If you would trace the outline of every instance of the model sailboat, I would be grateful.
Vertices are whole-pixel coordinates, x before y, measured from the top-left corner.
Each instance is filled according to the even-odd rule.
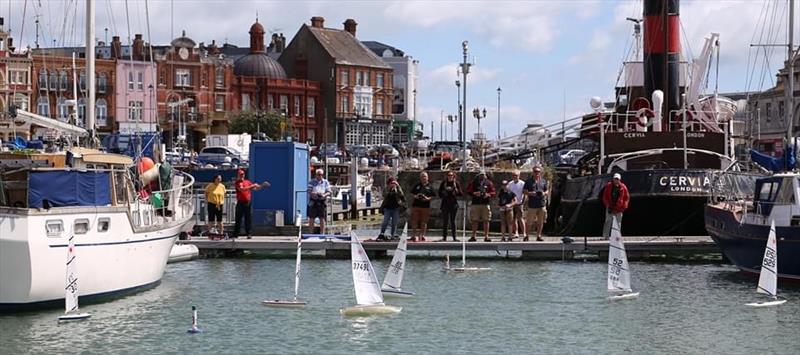
[[[266,306],[289,308],[303,308],[307,303],[306,301],[298,300],[301,258],[302,244],[302,231],[301,222],[302,216],[298,212],[295,223],[298,228],[297,242],[296,261],[294,284],[294,298],[291,300],[265,300],[261,302]]]
[[[87,319],[92,316],[88,313],[81,313],[79,310],[78,297],[79,299],[78,291],[77,262],[75,250],[74,234],[69,237],[66,267],[65,303],[65,314],[59,317],[57,321],[61,322],[78,321]]]
[[[414,292],[405,291],[401,289],[406,259],[406,250],[407,242],[406,238],[407,234],[407,222],[404,227],[403,232],[394,254],[393,258],[385,276],[383,283],[381,287],[381,291],[384,297],[390,297],[409,298],[414,296]]]
[[[380,286],[378,282],[373,268],[366,253],[357,236],[351,232],[351,266],[357,305],[340,309],[341,314],[348,316],[359,316],[380,315],[395,314],[401,311],[402,307],[389,306],[384,304]]]
[[[487,271],[492,269],[488,267],[466,267],[466,232],[464,231],[461,238],[462,244],[462,250],[461,267],[450,267],[449,253],[445,255],[445,271],[463,272],[472,271]]]
[[[779,299],[777,295],[778,259],[777,249],[776,230],[774,219],[771,223],[770,230],[761,268],[757,290],[758,293],[762,293],[771,296],[772,300],[768,301],[751,303],[746,304],[747,306],[760,307],[776,306],[787,302],[787,299]]]
[[[638,297],[639,292],[632,292],[630,280],[630,271],[626,253],[620,230],[620,225],[615,215],[612,219],[612,223],[609,240],[609,252],[608,267],[607,286],[608,292],[612,295],[607,299],[612,300],[628,299]]]

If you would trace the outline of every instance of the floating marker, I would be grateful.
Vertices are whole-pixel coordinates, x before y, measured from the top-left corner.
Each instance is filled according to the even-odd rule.
[[[196,306],[193,305],[192,308],[193,313],[192,318],[192,323],[191,328],[187,330],[187,333],[194,334],[198,333],[202,333],[202,329],[199,328],[197,323],[197,319],[198,319]]]

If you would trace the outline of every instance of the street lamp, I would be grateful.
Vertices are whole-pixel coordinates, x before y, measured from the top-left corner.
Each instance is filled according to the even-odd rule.
[[[497,119],[498,121],[497,133],[497,137],[498,145],[501,138],[500,129],[500,98],[502,90],[498,85],[497,91],[498,99]]]
[[[447,119],[450,123],[451,128],[450,133],[450,140],[454,140],[454,136],[453,123],[457,120],[457,116],[455,115],[449,115],[448,114]]]
[[[457,89],[457,102],[458,102],[456,119],[459,121],[459,137],[458,141],[460,142],[462,140],[461,138],[462,134],[461,127],[460,123],[462,118],[461,95],[461,93],[460,88],[461,84],[460,80],[456,80],[455,82]],[[457,75],[461,75],[460,70],[457,70]]]
[[[482,109],[482,110],[478,108],[474,108],[473,113],[473,117],[477,119],[478,121],[478,136],[481,137],[480,120],[486,117],[487,112],[485,108]]]

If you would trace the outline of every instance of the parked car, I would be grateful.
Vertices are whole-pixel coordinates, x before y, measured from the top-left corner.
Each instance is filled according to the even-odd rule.
[[[368,149],[366,146],[362,145],[349,145],[351,146],[347,146],[347,150],[350,156],[361,157],[366,157],[368,154]]]
[[[334,143],[322,143],[319,147],[312,149],[311,153],[313,156],[324,157],[341,157],[341,153],[338,149],[338,146]]]
[[[226,158],[230,158],[230,163],[234,165],[238,165],[246,161],[242,156],[241,152],[232,147],[214,146],[203,148],[198,155],[197,159],[200,164],[212,164],[216,165],[226,163]]]
[[[581,157],[587,154],[584,150],[576,149],[572,149],[570,150],[559,151],[560,164],[564,164],[575,165]]]
[[[189,162],[191,155],[188,151],[182,149],[176,148],[172,148],[165,151],[165,158],[168,162],[172,164],[185,163]]]

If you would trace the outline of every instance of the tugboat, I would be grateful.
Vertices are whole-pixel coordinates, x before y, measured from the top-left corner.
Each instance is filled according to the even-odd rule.
[[[601,235],[605,210],[599,198],[602,188],[614,173],[620,173],[630,192],[631,200],[622,229],[623,235],[706,235],[703,219],[703,207],[708,200],[714,181],[726,182],[745,187],[751,186],[758,175],[740,172],[734,158],[732,121],[737,108],[735,101],[716,95],[701,96],[700,92],[714,57],[719,55],[718,34],[711,34],[706,40],[700,55],[690,63],[681,62],[679,0],[653,0],[643,2],[643,20],[634,19],[634,34],[638,43],[643,25],[643,60],[639,61],[637,43],[633,61],[624,61],[614,103],[604,103],[598,98],[592,98],[591,105],[595,112],[582,117],[574,143],[590,141],[595,148],[580,159],[576,168],[559,179],[551,206],[554,213],[554,229],[555,234],[595,236]],[[720,180],[715,177],[723,171],[730,172],[728,179]],[[689,65],[692,69],[690,82],[684,81]],[[568,149],[570,144],[562,143],[555,149]]]

